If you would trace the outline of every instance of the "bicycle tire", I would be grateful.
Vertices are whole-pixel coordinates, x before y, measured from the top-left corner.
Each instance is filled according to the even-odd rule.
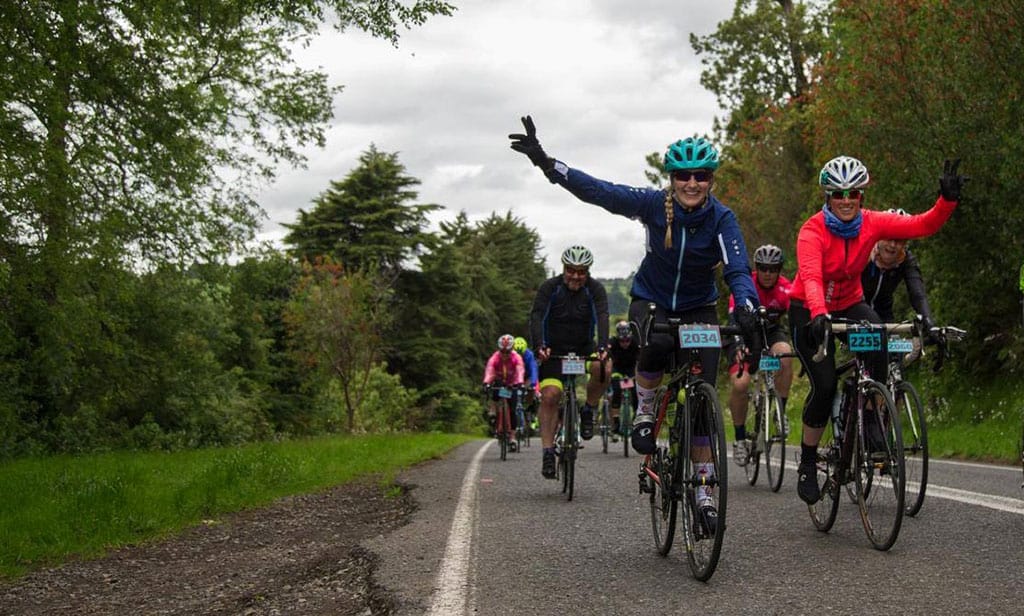
[[[854,473],[858,488],[860,513],[865,531],[873,547],[881,551],[889,550],[898,538],[905,509],[905,467],[902,446],[901,426],[888,387],[875,381],[867,381],[860,384],[859,400],[864,424],[873,421],[883,436],[880,450],[871,450],[865,436],[869,427],[857,432],[853,460],[860,472]],[[877,406],[876,400],[881,400],[881,407]]]
[[[563,447],[564,468],[563,493],[567,493],[567,500],[572,501],[574,494],[574,471],[577,446],[577,428],[576,424],[577,412],[576,406],[577,402],[574,392],[570,392],[565,407],[563,418],[563,428],[565,436]]]
[[[610,435],[609,404],[607,396],[603,396],[600,406],[601,408],[599,429],[601,434],[602,446],[602,453],[607,454]]]
[[[836,521],[840,500],[840,484],[838,475],[841,443],[836,437],[834,429],[828,436],[823,438],[822,442],[818,449],[816,466],[820,497],[817,502],[808,505],[809,514],[816,529],[821,532],[829,532]]]
[[[774,388],[769,388],[767,392],[767,411],[766,415],[764,444],[765,450],[764,456],[769,488],[774,492],[778,492],[782,486],[785,467],[786,437],[785,430],[785,419],[780,400]]]
[[[681,468],[683,519],[683,534],[688,560],[693,576],[700,581],[707,581],[714,573],[720,557],[726,525],[728,484],[727,471],[726,440],[722,411],[715,388],[705,381],[690,387],[686,400],[685,427],[676,468]],[[702,418],[708,432],[709,462],[714,463],[714,472],[708,481],[714,493],[718,515],[716,532],[710,534],[699,518],[697,490],[703,488],[699,484],[696,464],[692,459],[691,446],[694,426],[696,418]]]
[[[910,382],[900,381],[895,386],[892,392],[898,415],[903,423],[901,426],[906,480],[905,514],[914,517],[920,510],[924,502],[927,485],[929,457],[927,426],[923,406],[916,390]]]
[[[751,383],[758,388],[758,393],[749,399],[746,424],[747,435],[750,442],[747,459],[743,467],[748,485],[754,486],[759,476],[762,445],[764,441],[764,421],[766,417],[763,392],[760,391],[759,383]]]
[[[632,417],[632,406],[631,397],[628,390],[623,390],[622,395],[623,395],[622,406],[620,410],[620,434],[623,445],[623,449],[624,457],[629,457],[631,437]]]
[[[500,461],[505,461],[507,457],[508,446],[507,419],[508,408],[507,403],[503,400],[499,406],[498,415],[496,424],[498,433],[500,456]]]
[[[651,514],[652,527],[657,553],[662,556],[667,556],[673,544],[676,527],[679,501],[674,497],[673,482],[675,478],[672,467],[672,462],[667,448],[659,448],[656,452],[650,456],[649,462],[658,476],[657,480],[651,479],[649,484],[652,489],[649,497]]]

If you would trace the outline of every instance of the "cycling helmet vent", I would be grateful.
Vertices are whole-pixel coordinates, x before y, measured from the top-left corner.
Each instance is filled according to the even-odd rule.
[[[514,344],[514,339],[510,334],[506,334],[501,336],[498,340],[497,346],[500,351],[509,351],[513,350]]]
[[[581,245],[575,245],[568,248],[562,253],[561,260],[564,265],[576,267],[585,267],[589,268],[593,263],[593,256],[589,249]]]
[[[782,265],[784,261],[784,256],[782,250],[777,246],[769,244],[761,246],[755,252],[754,259],[755,264],[772,265]]]
[[[664,158],[664,167],[667,173],[677,170],[698,169],[705,169],[716,170],[719,165],[719,157],[718,152],[712,144],[703,138],[696,138],[690,137],[671,144],[666,151]]]
[[[822,169],[819,176],[819,183],[824,190],[837,190],[860,189],[866,187],[870,180],[868,172],[863,163],[855,158],[847,156],[839,156],[827,162]]]

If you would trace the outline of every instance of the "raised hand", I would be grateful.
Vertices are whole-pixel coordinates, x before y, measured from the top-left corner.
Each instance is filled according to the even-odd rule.
[[[536,136],[536,128],[530,115],[520,118],[527,133],[523,134],[509,134],[509,139],[513,142],[509,145],[513,150],[525,154],[535,166],[539,167],[545,171],[550,170],[553,166],[553,160],[545,153]]]
[[[961,190],[970,177],[959,175],[957,171],[960,163],[960,159],[947,159],[944,163],[943,175],[939,178],[940,188],[939,193],[947,201],[957,202],[960,200]]]

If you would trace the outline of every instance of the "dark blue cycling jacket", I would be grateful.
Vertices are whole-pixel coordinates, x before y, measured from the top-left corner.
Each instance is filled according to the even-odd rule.
[[[556,161],[555,169],[547,175],[582,201],[597,205],[611,212],[641,221],[646,229],[646,254],[635,276],[631,292],[632,298],[650,301],[672,312],[685,311],[715,303],[719,295],[715,283],[715,269],[718,263],[723,263],[723,276],[739,305],[758,306],[758,296],[752,280],[745,243],[734,213],[709,193],[707,203],[696,212],[688,213],[673,199],[674,211],[672,245],[668,250],[663,246],[666,227],[665,207],[665,189],[634,187],[611,183],[594,177]]]

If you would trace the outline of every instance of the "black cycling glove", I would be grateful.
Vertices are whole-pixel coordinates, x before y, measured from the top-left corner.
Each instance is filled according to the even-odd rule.
[[[963,186],[969,179],[969,177],[960,175],[956,172],[960,163],[960,159],[951,160],[947,159],[944,163],[943,175],[939,178],[940,188],[939,193],[946,201],[959,202]]]
[[[509,138],[512,142],[510,146],[513,150],[525,154],[534,165],[538,167],[547,174],[550,171],[554,168],[554,160],[545,153],[536,136],[536,128],[530,115],[520,118],[526,131],[526,134],[510,134]]]
[[[815,347],[820,346],[824,341],[829,330],[829,320],[827,315],[819,315],[813,318],[808,326],[810,335],[813,343]]]
[[[758,371],[762,347],[762,342],[759,330],[757,318],[752,310],[745,308],[738,307],[733,311],[733,316],[737,324],[741,330],[744,343],[748,350],[747,362],[749,367],[748,370],[751,375]]]

